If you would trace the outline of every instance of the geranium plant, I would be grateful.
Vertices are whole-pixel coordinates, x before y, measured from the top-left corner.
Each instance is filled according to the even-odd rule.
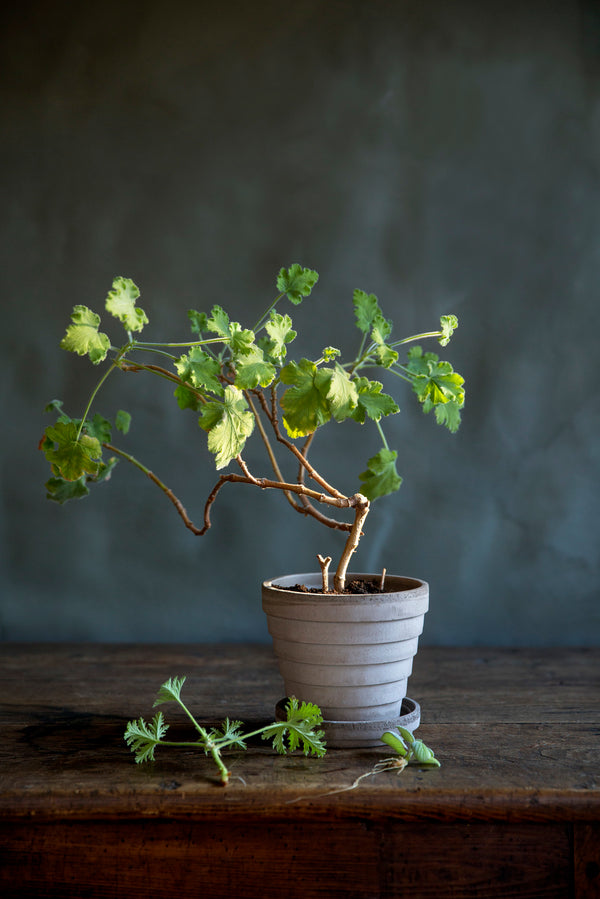
[[[360,334],[356,355],[346,362],[332,345],[319,350],[314,359],[291,360],[287,354],[296,335],[290,315],[278,309],[286,299],[296,306],[310,296],[319,277],[316,272],[296,264],[279,271],[276,296],[251,329],[233,321],[222,307],[215,304],[209,313],[190,310],[188,316],[192,337],[183,343],[142,341],[139,335],[148,324],[147,314],[137,305],[140,293],[131,279],[116,277],[106,299],[105,308],[125,328],[126,342],[116,346],[100,328],[100,317],[85,305],[75,305],[61,348],[89,357],[93,365],[107,364],[80,418],[69,417],[56,399],[46,409],[57,413],[57,421],[46,428],[40,444],[53,473],[46,485],[48,497],[60,503],[87,495],[91,485],[108,480],[118,459],[125,459],[150,478],[170,499],[185,524],[194,534],[203,535],[210,528],[213,503],[227,482],[280,491],[294,511],[348,534],[333,580],[333,591],[344,591],[348,564],[359,542],[372,501],[397,490],[402,482],[396,468],[397,452],[388,446],[381,420],[400,411],[394,396],[384,391],[382,381],[371,378],[372,373],[409,384],[426,413],[432,410],[438,423],[453,432],[458,429],[464,400],[464,379],[434,352],[425,352],[417,342],[431,337],[445,347],[458,323],[454,315],[442,315],[438,329],[399,339],[392,335],[392,322],[383,315],[376,295],[356,289],[353,296],[355,322]],[[221,473],[207,499],[201,526],[195,525],[178,497],[144,463],[113,443],[112,430],[128,433],[132,416],[120,409],[112,422],[92,409],[99,392],[112,372],[143,372],[171,383],[179,408],[199,414],[198,424],[205,431],[217,471]],[[348,496],[317,471],[308,458],[311,444],[330,422],[370,422],[379,430],[382,446],[358,476],[359,491]],[[251,472],[243,456],[246,441],[255,433],[264,446],[269,474]],[[283,477],[281,452],[292,457],[298,470],[295,480]],[[329,556],[319,555],[324,592],[329,592]],[[312,333],[321,333],[317,309],[308,322]],[[331,513],[351,509],[352,520],[342,522]],[[225,471],[234,462],[238,471]],[[405,359],[399,355],[409,345]]]

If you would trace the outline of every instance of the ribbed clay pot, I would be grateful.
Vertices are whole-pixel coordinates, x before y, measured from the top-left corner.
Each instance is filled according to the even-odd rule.
[[[415,578],[387,576],[385,582],[386,593],[377,594],[349,595],[314,594],[276,588],[278,584],[286,588],[302,583],[308,588],[321,586],[321,573],[291,575],[267,580],[262,585],[262,602],[287,695],[318,704],[325,719],[332,721],[363,722],[396,719],[400,717],[402,704],[428,605],[428,583]],[[377,580],[379,575],[349,574],[347,580],[354,578]]]

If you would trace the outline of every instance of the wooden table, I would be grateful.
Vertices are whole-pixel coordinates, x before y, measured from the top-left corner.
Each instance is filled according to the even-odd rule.
[[[422,721],[418,735],[434,749],[443,767],[431,770],[415,768],[368,777],[352,790],[344,789],[391,752],[387,749],[331,750],[324,759],[276,755],[264,742],[227,755],[233,777],[228,788],[218,786],[210,759],[192,750],[158,750],[154,764],[136,765],[122,738],[127,721],[141,715],[150,719],[156,690],[170,675],[187,674],[184,697],[202,722],[214,723],[228,715],[255,726],[270,719],[283,690],[270,647],[239,645],[52,645],[3,644],[0,650],[1,763],[0,828],[0,896],[5,897],[254,897],[464,897],[600,897],[600,654],[596,649],[560,650],[421,648],[416,659],[408,693],[422,704]],[[184,723],[175,705],[162,707],[175,732]]]

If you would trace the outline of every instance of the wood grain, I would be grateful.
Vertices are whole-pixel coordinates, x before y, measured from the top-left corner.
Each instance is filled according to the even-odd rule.
[[[412,896],[591,897],[600,891],[600,653],[593,650],[533,650],[422,648],[417,656],[409,692],[423,707],[419,736],[433,747],[443,767],[433,770],[415,768],[369,777],[352,790],[352,783],[390,750],[332,750],[321,760],[296,755],[281,758],[261,741],[226,757],[233,776],[227,789],[218,786],[212,764],[201,752],[158,749],[154,764],[136,766],[122,736],[128,719],[150,715],[157,688],[169,675],[187,674],[184,697],[201,722],[216,723],[229,714],[253,727],[270,720],[283,691],[270,646],[30,645],[4,644],[0,651],[0,723],[0,896],[116,896],[143,889],[148,896],[168,896],[201,895],[276,896],[397,896],[410,889]],[[163,707],[175,738],[189,732],[184,717],[171,705]],[[281,872],[298,890],[281,892]]]

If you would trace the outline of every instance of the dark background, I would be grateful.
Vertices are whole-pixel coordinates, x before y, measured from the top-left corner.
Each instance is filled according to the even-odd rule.
[[[454,437],[423,415],[408,390],[386,432],[405,480],[399,494],[375,503],[354,567],[424,577],[432,586],[424,642],[456,644],[597,644],[600,640],[598,557],[600,178],[600,18],[597,4],[569,2],[348,2],[167,3],[25,3],[5,7],[1,15],[2,201],[0,208],[3,344],[1,385],[3,414],[0,637],[6,640],[266,640],[258,584],[267,576],[314,569],[316,552],[339,554],[341,537],[293,514],[282,497],[228,485],[213,512],[214,529],[200,540],[184,529],[170,505],[146,478],[124,465],[90,498],[62,507],[45,501],[46,463],[37,448],[46,402],[58,396],[72,415],[80,415],[99,370],[58,348],[75,302],[101,310],[114,275],[134,278],[150,321],[145,339],[186,339],[188,309],[222,304],[249,327],[272,299],[277,270],[296,261],[320,271],[316,297],[292,312],[297,329],[308,328],[299,350],[315,358],[327,343],[351,349],[357,340],[350,303],[355,286],[376,293],[400,336],[435,327],[441,313],[457,313],[461,326],[444,354],[466,378],[468,394],[462,429]],[[197,520],[216,477],[195,414],[179,412],[168,384],[120,374],[111,380],[96,409],[111,417],[122,406],[135,414],[125,447],[140,456],[176,491]],[[314,452],[327,474],[352,493],[367,458],[380,447],[375,428],[333,425]],[[256,474],[266,472],[252,449],[247,458]]]

